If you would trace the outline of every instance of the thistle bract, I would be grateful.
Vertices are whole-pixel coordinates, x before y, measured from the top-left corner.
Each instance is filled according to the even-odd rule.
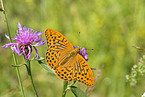
[[[32,46],[35,50],[37,55],[37,59],[39,57],[38,53],[38,49],[37,51],[36,46],[39,46],[44,44],[46,42],[44,41],[40,41],[42,40],[42,36],[40,37],[38,36],[42,34],[42,32],[38,31],[34,32],[34,30],[30,28],[27,29],[23,24],[23,28],[22,28],[20,23],[18,21],[17,27],[18,25],[18,29],[17,32],[15,36],[15,38],[11,38],[11,40],[15,40],[17,42],[13,43],[10,41],[10,37],[5,34],[5,36],[8,40],[9,38],[10,43],[8,43],[3,46],[2,47],[6,48],[10,46],[13,51],[19,55],[24,55],[26,60],[28,60],[30,57],[32,50]]]

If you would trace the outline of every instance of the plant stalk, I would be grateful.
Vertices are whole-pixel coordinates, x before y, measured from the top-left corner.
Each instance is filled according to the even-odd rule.
[[[65,97],[67,91],[66,90],[68,83],[68,81],[64,81],[63,91],[62,96],[63,97]]]
[[[25,97],[24,90],[22,84],[21,78],[20,74],[19,69],[20,68],[16,67],[16,70],[19,83],[22,95],[22,97]],[[3,13],[5,17],[5,21],[7,26],[8,32],[11,42],[12,42],[11,36],[8,23],[6,15],[3,4],[3,1],[1,0],[1,4],[3,11]],[[14,62],[16,66],[17,64],[17,62],[15,53],[12,51]]]
[[[27,72],[28,70],[28,75],[30,79],[33,89],[35,93],[36,97],[39,97],[36,89],[33,81],[31,70],[30,60],[28,60],[27,62],[26,60],[28,68]]]

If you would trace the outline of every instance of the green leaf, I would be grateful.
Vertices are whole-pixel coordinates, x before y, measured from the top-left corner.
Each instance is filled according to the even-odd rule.
[[[70,89],[73,94],[77,97],[87,97],[87,94],[86,96],[85,92],[82,91],[82,90],[75,86],[70,86]]]
[[[18,65],[10,65],[13,67],[21,67],[23,65],[27,65],[25,64],[20,64]]]
[[[62,97],[65,97],[67,91],[66,87],[67,89],[68,81],[64,81],[63,92]]]
[[[0,11],[3,11],[2,7],[1,9],[0,7]]]
[[[73,81],[72,85],[70,86],[73,86],[76,82],[77,81]]]
[[[45,64],[41,61],[38,61],[38,62],[42,68],[46,70],[50,73],[56,74],[54,72],[54,70],[52,70],[49,66]]]
[[[20,64],[18,65],[10,65],[13,67],[20,67],[24,65],[25,65],[25,66],[28,72],[28,68],[27,64]]]

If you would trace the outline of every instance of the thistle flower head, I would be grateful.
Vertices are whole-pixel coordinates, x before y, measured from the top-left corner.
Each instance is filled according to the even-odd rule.
[[[10,43],[8,43],[3,46],[2,47],[6,48],[10,46],[12,50],[18,54],[18,55],[22,55],[22,54],[24,55],[26,60],[28,60],[30,56],[32,51],[32,46],[35,50],[37,55],[37,59],[39,57],[38,53],[38,49],[37,51],[36,46],[39,46],[44,44],[46,42],[44,41],[40,41],[42,40],[42,36],[40,37],[38,36],[42,34],[42,32],[38,31],[34,32],[34,30],[30,28],[27,29],[23,24],[23,28],[22,28],[20,23],[18,21],[17,27],[18,25],[18,29],[17,32],[15,36],[15,38],[11,38],[11,40],[15,40],[17,42],[13,43],[10,41],[10,37],[5,34],[5,36],[8,40],[9,38]]]
[[[79,54],[87,61],[88,59],[88,54],[86,53],[86,49],[87,48],[83,47],[82,48],[78,46],[74,46],[74,50],[76,48],[80,48]]]

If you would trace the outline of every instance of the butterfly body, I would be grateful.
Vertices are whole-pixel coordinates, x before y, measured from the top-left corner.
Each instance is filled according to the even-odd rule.
[[[54,69],[56,74],[59,78],[64,80],[67,81],[78,81],[83,83],[89,86],[91,86],[95,83],[94,82],[93,74],[86,60],[78,53],[80,50],[80,48],[74,48],[67,38],[65,37],[60,33],[56,31],[49,29],[48,28],[45,32],[45,34],[47,41],[48,48],[46,54],[46,63],[52,68],[50,69]]]
[[[77,49],[72,50],[67,53],[66,54],[66,55],[59,60],[61,61],[57,63],[59,64],[57,65],[62,66],[72,58],[76,56],[79,51],[80,48],[75,48]]]

